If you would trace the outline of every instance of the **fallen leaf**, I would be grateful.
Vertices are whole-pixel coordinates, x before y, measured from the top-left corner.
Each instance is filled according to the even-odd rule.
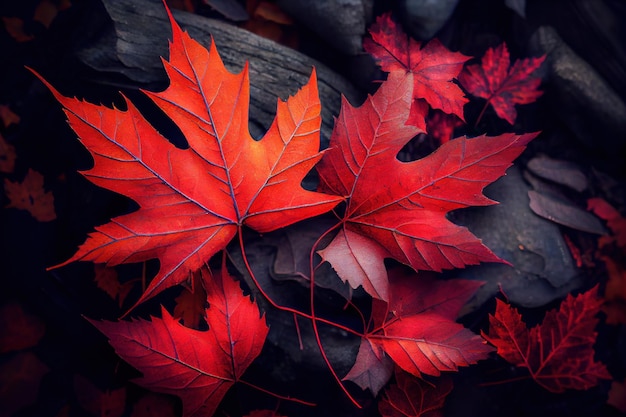
[[[93,416],[100,417],[121,417],[124,412],[126,404],[126,388],[123,387],[111,390],[102,390],[97,387],[88,379],[80,375],[76,374],[74,377],[74,391],[79,405]]]
[[[583,192],[588,186],[588,181],[586,176],[576,164],[568,161],[551,158],[545,155],[541,155],[531,159],[526,166],[532,173],[540,177],[568,187],[579,192]]]
[[[249,298],[243,295],[238,283],[224,270],[211,275],[207,270],[201,268],[200,273],[207,292],[208,307],[204,314],[209,327],[209,331],[199,331],[184,327],[162,307],[162,318],[153,317],[152,321],[136,320],[129,322],[90,322],[108,337],[117,354],[144,375],[135,381],[143,387],[158,392],[176,395],[182,399],[184,417],[211,416],[230,387],[239,380],[244,371],[260,353],[268,331],[264,317],[260,317],[258,308]]]
[[[13,124],[19,124],[20,120],[21,120],[19,116],[12,111],[9,106],[5,105],[0,105],[0,119],[2,120],[5,127],[8,127]]]
[[[103,264],[94,264],[94,280],[98,288],[99,288],[105,292],[114,300],[118,300],[118,306],[121,308],[127,296],[134,286],[135,281],[130,281],[123,283],[119,281],[117,272],[113,267],[109,267]]]
[[[378,405],[379,411],[383,417],[443,417],[443,408],[447,395],[453,390],[453,384],[451,378],[442,378],[433,383],[427,382],[402,371],[396,371],[396,383],[386,389]]]
[[[37,21],[43,24],[44,27],[48,28],[57,15],[59,10],[53,2],[49,0],[43,0],[39,2],[36,8],[33,16],[33,20]]]
[[[256,6],[254,9],[254,16],[256,17],[282,25],[293,25],[294,23],[293,19],[278,6],[277,4],[266,1],[258,1]]]
[[[14,351],[26,349],[37,345],[45,333],[45,324],[41,318],[25,311],[20,303],[14,301],[10,301],[0,307],[0,353],[4,353]]]
[[[7,173],[12,173],[15,167],[15,162],[17,155],[14,146],[8,143],[0,133],[0,172]]]
[[[160,259],[160,270],[137,302],[142,302],[167,288],[181,283],[230,242],[243,224],[263,234],[328,211],[340,202],[342,198],[305,190],[301,185],[302,180],[322,156],[319,151],[320,107],[315,72],[306,86],[285,102],[279,101],[275,120],[262,140],[254,141],[248,130],[249,80],[247,66],[239,75],[231,74],[224,66],[213,43],[208,51],[182,31],[170,15],[173,34],[170,50],[170,61],[163,61],[172,84],[161,93],[145,92],[180,128],[189,144],[189,149],[178,149],[160,135],[141,115],[135,106],[127,100],[128,110],[123,111],[64,97],[42,79],[65,108],[70,124],[94,158],[94,168],[81,172],[93,183],[134,199],[141,207],[135,212],[121,216],[95,230],[72,258],[57,267],[79,260],[115,265],[127,262],[139,262],[154,258]]]
[[[56,219],[56,215],[54,207],[54,198],[52,192],[46,192],[44,189],[44,178],[39,172],[29,169],[26,176],[22,182],[13,182],[5,178],[4,184],[5,188],[5,192],[10,202],[6,207],[9,208],[15,208],[28,211],[37,221],[46,222]]]
[[[611,405],[621,412],[626,414],[626,381],[623,382],[613,381],[610,388],[608,396],[607,404]]]
[[[495,314],[489,316],[490,323],[489,334],[482,335],[496,347],[498,355],[514,365],[528,369],[532,378],[540,385],[549,391],[557,393],[569,389],[586,390],[598,384],[601,379],[612,379],[605,365],[594,360],[594,346],[597,334],[594,330],[598,322],[597,316],[603,301],[597,295],[597,286],[577,296],[569,295],[562,303],[559,309],[547,312],[542,323],[530,329],[527,328],[517,310],[498,299]]]
[[[607,314],[606,323],[615,325],[622,324],[626,324],[626,270],[623,265],[623,257],[618,260],[614,260],[611,256],[600,256],[606,265],[608,277],[604,293],[605,304],[601,308]]]
[[[485,109],[490,103],[498,116],[513,125],[517,117],[516,104],[528,104],[536,101],[544,92],[537,90],[541,83],[541,78],[533,74],[545,60],[545,56],[518,60],[511,66],[509,52],[504,42],[495,48],[489,48],[484,55],[480,64],[469,65],[458,77],[459,82],[470,94],[487,100]]]
[[[19,352],[8,360],[0,363],[0,399],[0,416],[11,416],[17,411],[35,402],[37,398],[41,382],[44,376],[48,373],[49,369],[33,352]]]
[[[382,300],[389,300],[388,280],[384,264],[384,258],[392,258],[415,269],[440,271],[444,269],[459,268],[481,262],[502,262],[468,230],[449,221],[445,216],[449,211],[471,206],[483,206],[495,203],[482,194],[483,188],[500,177],[537,133],[521,135],[507,134],[494,137],[458,138],[443,145],[432,154],[420,160],[404,163],[395,158],[399,151],[419,130],[404,124],[408,117],[411,99],[411,74],[392,72],[376,93],[359,108],[353,108],[345,99],[330,140],[330,149],[324,156],[317,167],[320,175],[320,191],[342,196],[347,203],[342,222],[342,229],[329,245],[318,253],[331,264],[341,278],[355,288],[361,285],[371,295]]]
[[[364,49],[373,56],[382,69],[387,72],[400,71],[413,74],[413,90],[412,97],[416,99],[424,99],[432,108],[441,110],[446,113],[455,115],[464,121],[463,107],[468,101],[463,92],[452,80],[460,75],[465,62],[471,58],[457,52],[452,52],[435,38],[424,45],[410,37],[402,31],[401,27],[394,22],[389,12],[377,17],[376,21],[370,28],[371,39],[366,37],[363,42]]]
[[[554,222],[577,230],[600,235],[605,234],[606,230],[598,219],[586,211],[576,206],[572,202],[547,194],[540,193],[531,189],[528,193],[530,201],[529,206],[534,213],[544,218]]]
[[[343,379],[352,381],[364,390],[369,389],[375,397],[379,392],[388,382],[393,374],[394,364],[392,360],[386,355],[381,347],[374,344],[365,338],[362,338],[355,362],[353,366]]]
[[[2,17],[5,29],[12,38],[19,42],[27,42],[35,38],[34,36],[25,32],[24,29],[24,23],[23,19],[16,17]]]
[[[461,366],[467,366],[487,357],[493,350],[482,338],[454,321],[460,310],[482,284],[481,282],[462,280],[438,280],[432,277],[420,277],[393,268],[390,272],[390,300],[388,304],[373,298],[371,326],[365,333],[354,366],[344,379],[350,379],[363,388],[376,392],[387,382],[390,376],[388,361],[382,358],[386,355],[403,370],[420,378],[422,374],[438,376],[444,371],[455,371]]]
[[[596,215],[607,222],[607,225],[611,231],[616,240],[617,245],[626,251],[626,220],[617,209],[616,209],[605,200],[601,198],[592,198],[587,201],[587,209],[591,211]]]

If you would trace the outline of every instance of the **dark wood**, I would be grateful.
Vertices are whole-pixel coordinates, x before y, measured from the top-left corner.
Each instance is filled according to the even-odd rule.
[[[350,82],[322,64],[294,50],[227,23],[184,12],[173,11],[177,22],[195,39],[207,47],[214,38],[224,63],[232,71],[240,71],[249,60],[251,87],[250,114],[250,129],[253,136],[259,139],[271,123],[275,113],[277,98],[286,99],[307,82],[314,66],[317,73],[323,120],[322,126],[323,146],[327,145],[334,121],[339,112],[342,93],[356,105],[361,96]],[[132,82],[142,85],[167,81],[160,57],[168,57],[168,41],[171,37],[170,24],[161,0],[103,0],[106,10],[113,22],[112,27],[99,38],[96,43],[80,51],[78,56],[82,62],[99,71],[124,75]]]

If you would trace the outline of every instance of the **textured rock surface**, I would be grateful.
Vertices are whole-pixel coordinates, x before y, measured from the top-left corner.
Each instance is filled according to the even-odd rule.
[[[226,23],[187,13],[174,11],[174,15],[183,29],[187,30],[192,37],[207,46],[214,39],[224,62],[231,71],[239,71],[248,60],[251,84],[250,123],[251,132],[254,137],[261,137],[274,118],[277,98],[286,99],[307,82],[314,66],[317,73],[323,120],[322,131],[323,138],[329,138],[333,123],[333,117],[339,113],[341,93],[354,100],[359,95],[349,82],[322,64],[292,49]],[[166,13],[160,1],[144,0],[104,0],[104,5],[113,22],[109,31],[99,38],[97,43],[81,51],[78,56],[84,63],[101,72],[124,75],[137,84],[161,82],[167,80],[159,56],[168,57],[167,45],[171,33]]]
[[[512,264],[483,264],[458,271],[453,271],[452,275],[456,277],[482,280],[487,282],[479,291],[468,309],[479,306],[497,294],[501,288],[511,303],[527,307],[538,307],[560,298],[581,285],[581,281],[566,244],[557,225],[534,214],[529,207],[528,191],[532,188],[524,182],[518,166],[513,166],[507,171],[507,175],[488,187],[485,194],[501,203],[493,206],[463,210],[454,213],[453,222],[466,226],[500,257]]]
[[[418,39],[425,40],[432,38],[444,25],[448,20],[458,4],[458,0],[404,0],[399,2],[398,8],[399,14],[405,26],[410,33]]]
[[[365,34],[367,27],[372,19],[373,0],[321,0],[317,1],[303,0],[278,0],[279,6],[313,31],[335,48],[344,53],[354,55],[362,52],[362,38]]]

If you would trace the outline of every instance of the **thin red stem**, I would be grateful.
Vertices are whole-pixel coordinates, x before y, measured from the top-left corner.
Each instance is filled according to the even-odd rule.
[[[315,288],[315,281],[314,256],[315,250],[320,243],[324,238],[341,224],[341,222],[325,232],[316,240],[311,249],[309,263],[311,273],[310,280],[310,309],[312,320],[311,320],[316,341],[323,359],[335,380],[339,386],[351,402],[358,408],[363,408],[349,392],[335,371],[327,356],[321,340],[317,323],[315,312],[314,292]]]
[[[265,291],[259,283],[254,274],[248,261],[245,251],[241,227],[240,227],[238,232],[240,248],[242,252],[242,256],[246,269],[255,285],[263,297],[275,308],[279,310],[289,312],[300,316],[310,320],[314,320],[320,322],[330,325],[350,333],[363,338],[363,333],[359,332],[335,322],[310,315],[299,310],[277,304]]]
[[[238,382],[244,385],[246,385],[252,388],[269,395],[279,399],[293,402],[309,406],[316,406],[317,404],[299,399],[298,398],[294,398],[287,396],[283,396],[270,391],[249,382],[240,379]]]
[[[488,100],[487,100],[478,117],[474,125],[475,130],[476,129],[485,112],[487,108],[490,103],[490,99]]]

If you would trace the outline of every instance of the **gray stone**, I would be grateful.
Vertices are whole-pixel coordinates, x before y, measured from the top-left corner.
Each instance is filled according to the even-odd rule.
[[[557,115],[569,128],[576,138],[591,148],[602,150],[609,159],[619,159],[620,164],[626,153],[626,104],[605,80],[596,72],[594,68],[581,58],[566,44],[553,27],[543,26],[534,33],[530,42],[533,55],[548,54],[545,65],[548,72],[547,76],[546,97]]]
[[[322,104],[322,130],[323,147],[327,142],[333,127],[334,118],[339,112],[342,94],[357,103],[361,94],[348,81],[321,63],[297,51],[227,23],[184,12],[174,11],[175,20],[198,42],[208,47],[211,41],[215,41],[222,59],[230,71],[239,71],[248,61],[251,85],[250,114],[250,129],[253,136],[258,139],[270,125],[275,115],[277,98],[285,99],[292,95],[308,81],[313,68],[316,69],[320,99]],[[98,71],[103,83],[112,83],[122,75],[129,80],[128,86],[136,87],[164,83],[167,79],[159,56],[168,57],[168,40],[171,36],[170,24],[161,0],[102,0],[113,23],[101,37],[77,54],[82,62]]]
[[[467,226],[491,251],[512,265],[492,263],[469,267],[465,269],[452,271],[450,275],[454,277],[487,281],[464,311],[469,311],[481,305],[502,290],[513,304],[529,307],[539,307],[564,296],[581,285],[582,278],[575,266],[567,246],[557,225],[536,215],[530,210],[528,194],[530,187],[524,181],[518,167],[514,166],[507,171],[507,175],[488,187],[484,194],[501,203],[493,206],[465,209],[453,213],[452,219],[455,223]]]
[[[362,40],[366,32],[367,26],[372,17],[373,0],[278,0],[278,5],[284,10],[340,51],[350,55],[362,53]]]
[[[458,3],[458,0],[401,0],[398,6],[399,14],[408,32],[419,40],[426,40],[432,38],[446,23],[452,14]]]

